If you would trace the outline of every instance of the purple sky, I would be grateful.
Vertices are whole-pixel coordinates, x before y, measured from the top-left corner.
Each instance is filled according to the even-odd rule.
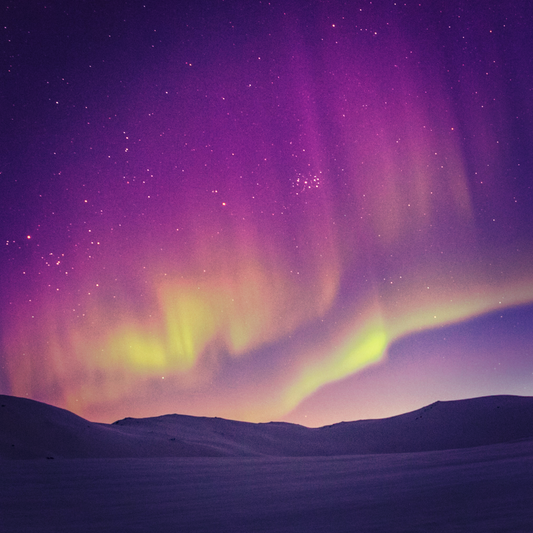
[[[258,421],[282,419],[316,426],[363,417],[388,416],[435,401],[491,394],[533,394],[533,68],[532,7],[526,2],[197,2],[52,2],[7,2],[2,17],[0,199],[3,254],[0,260],[0,392],[50,402],[97,421],[174,412]]]

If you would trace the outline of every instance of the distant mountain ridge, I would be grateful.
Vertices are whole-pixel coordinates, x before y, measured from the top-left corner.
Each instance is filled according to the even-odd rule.
[[[463,400],[437,402],[415,411],[385,419],[344,422],[319,428],[309,428],[295,424],[275,422],[258,424],[215,418],[208,418],[174,414],[142,419],[127,418],[111,424],[92,423],[64,409],[28,399],[0,395],[0,458],[94,458],[236,456],[275,456],[284,457],[403,453],[463,448],[533,439],[533,397],[509,396],[492,396]]]

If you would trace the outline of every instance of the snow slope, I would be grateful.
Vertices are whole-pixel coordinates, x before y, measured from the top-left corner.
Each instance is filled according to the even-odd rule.
[[[171,415],[146,419],[126,419],[111,425],[91,423],[65,410],[25,399],[0,395],[0,533],[186,532],[203,533],[388,532],[469,532],[533,532],[533,398],[504,396],[436,403],[416,411],[387,419],[343,423],[316,429],[283,423],[255,424],[218,419]]]
[[[492,532],[533,532],[533,447],[529,441],[464,449],[429,452],[327,457],[218,457],[114,459],[28,460],[24,461],[0,460],[0,532],[5,533],[127,533],[132,532],[167,533],[284,533],[447,532],[483,533]]]
[[[533,438],[533,397],[494,396],[458,401],[438,402],[413,412],[385,419],[345,422],[319,428],[312,428],[286,423],[255,424],[222,419],[172,415],[141,419],[124,419],[111,424],[92,423],[65,410],[31,400],[0,395],[0,457],[15,458],[61,457],[66,458],[106,458],[220,456],[322,456],[418,452],[473,447]]]

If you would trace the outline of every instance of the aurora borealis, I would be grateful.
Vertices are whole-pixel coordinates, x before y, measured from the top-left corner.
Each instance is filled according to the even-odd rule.
[[[2,131],[0,200],[2,213],[0,392],[49,402],[96,421],[174,412],[257,421],[280,419],[315,425],[368,416],[388,416],[432,401],[486,394],[533,394],[533,190],[533,9],[525,2],[185,2],[8,2],[2,14]],[[505,368],[486,379],[487,368]]]

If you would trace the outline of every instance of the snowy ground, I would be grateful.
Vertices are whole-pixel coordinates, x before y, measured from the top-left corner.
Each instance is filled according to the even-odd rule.
[[[321,457],[258,457],[104,459],[0,460],[0,532],[196,532],[389,532],[533,532],[533,440],[458,450],[380,455]]]

